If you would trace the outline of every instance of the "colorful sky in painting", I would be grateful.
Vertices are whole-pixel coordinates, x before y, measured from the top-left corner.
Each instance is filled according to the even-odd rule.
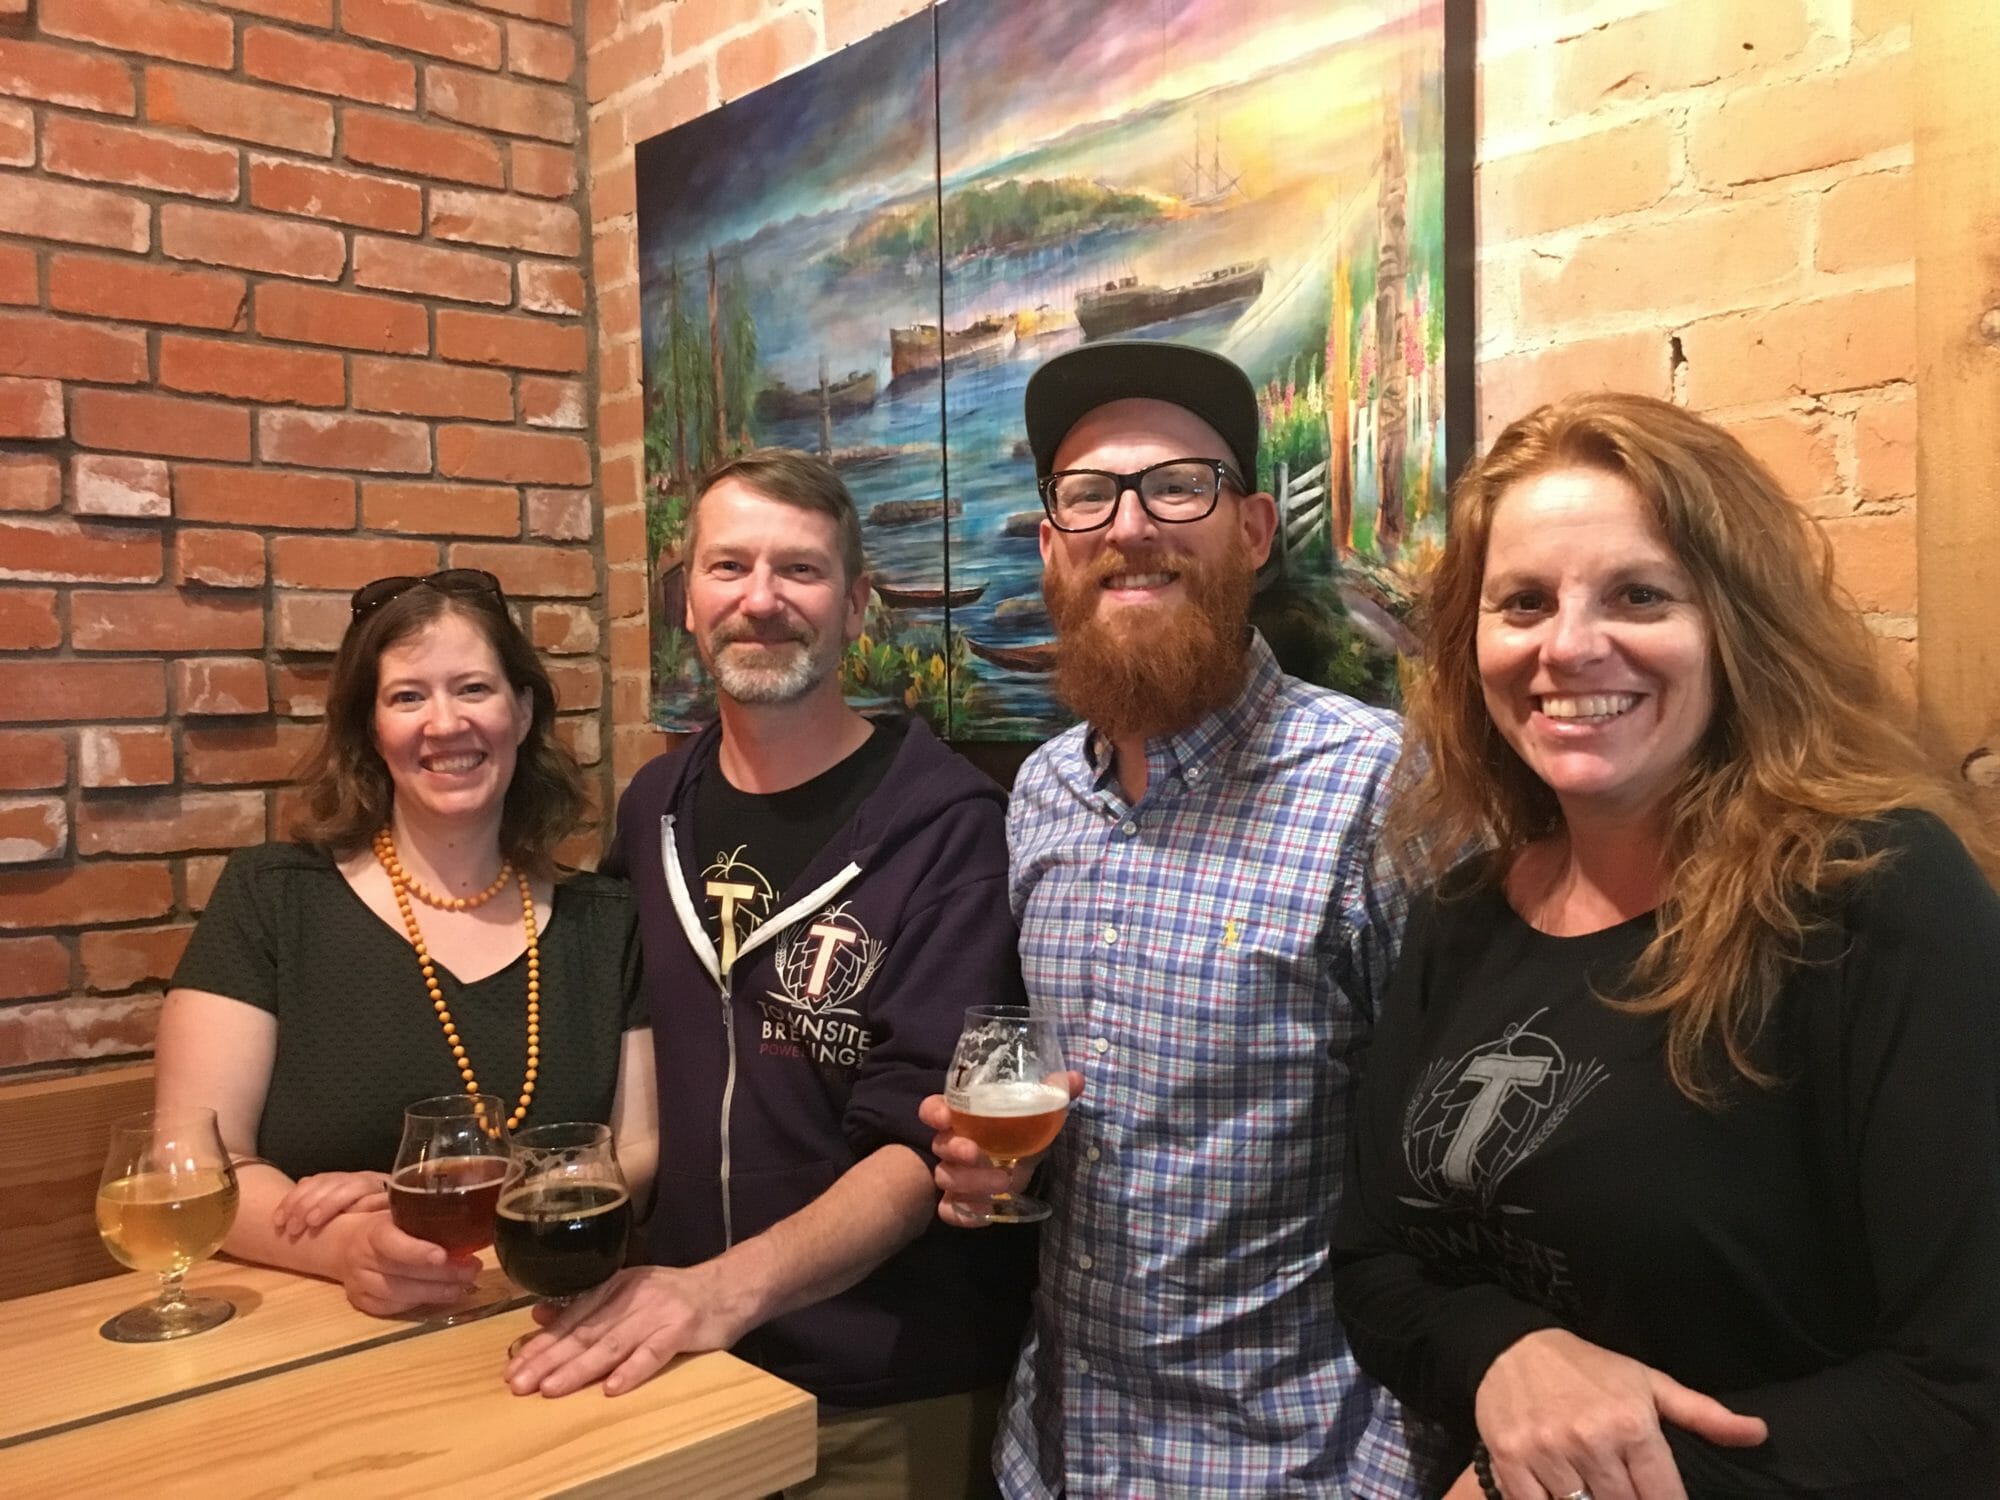
[[[1442,0],[1351,0],[1302,4],[1297,0],[1100,0],[1093,4],[1021,5],[999,0],[946,0],[938,9],[942,75],[951,87],[944,107],[953,121],[978,123],[978,132],[946,131],[945,176],[1104,119],[1108,114],[1131,113],[1260,74],[1277,60],[1287,63],[1361,37],[1387,24],[1402,23],[1441,12]],[[1023,59],[1047,60],[1033,71],[1034,87],[1021,88]],[[1162,57],[1174,66],[1162,73]]]
[[[935,99],[932,21],[921,13],[743,99],[637,147],[637,173],[642,195],[649,183],[671,182],[672,202],[651,204],[650,224],[671,235],[676,225],[692,226],[700,243],[718,244],[753,235],[767,224],[790,216],[840,207],[856,195],[868,205],[935,185]],[[670,168],[655,156],[670,145],[674,155]]]
[[[1387,24],[1434,23],[1443,0],[1230,0],[1098,0],[1089,4],[1021,4],[1006,0],[946,0],[936,9],[943,75],[950,83],[943,147],[946,178],[1115,117],[1191,96],[1357,39]],[[933,15],[923,12],[837,53],[734,106],[727,106],[671,133],[676,159],[668,172],[649,159],[665,148],[666,136],[639,145],[639,183],[673,181],[673,200],[646,216],[664,234],[689,225],[703,244],[724,244],[794,215],[892,201],[934,183]],[[783,108],[768,108],[765,99],[782,95]]]

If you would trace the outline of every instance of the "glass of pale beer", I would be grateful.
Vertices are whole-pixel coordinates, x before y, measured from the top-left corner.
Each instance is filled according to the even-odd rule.
[[[161,1286],[156,1301],[124,1311],[101,1326],[101,1335],[117,1342],[154,1342],[179,1338],[212,1329],[232,1317],[236,1307],[224,1299],[186,1296],[182,1284],[190,1268],[217,1251],[234,1223],[239,1197],[236,1177],[212,1109],[190,1109],[167,1112],[148,1111],[113,1123],[95,1208],[99,1234],[110,1253],[126,1267],[158,1274]]]
[[[946,1099],[956,1132],[973,1141],[996,1166],[1009,1171],[1021,1160],[1045,1152],[1060,1132],[1070,1101],[1065,1066],[1055,1025],[1022,1006],[983,1006],[969,1008],[947,1075]],[[1038,1222],[1049,1217],[1049,1205],[1026,1195],[1002,1192],[994,1197],[985,1222],[998,1224]]]

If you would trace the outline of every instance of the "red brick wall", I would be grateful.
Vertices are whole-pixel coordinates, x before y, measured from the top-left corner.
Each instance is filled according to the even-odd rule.
[[[603,713],[601,538],[595,503],[579,59],[571,0],[340,0],[134,0],[0,0],[0,1069],[145,1049],[160,990],[228,850],[281,830],[281,789],[313,731],[329,652],[346,624],[345,592],[375,576],[468,564],[499,573],[555,670],[567,736],[588,764],[600,765]]]

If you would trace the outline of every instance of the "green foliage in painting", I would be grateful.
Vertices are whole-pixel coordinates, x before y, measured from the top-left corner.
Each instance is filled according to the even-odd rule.
[[[1112,189],[1081,178],[1007,180],[957,189],[944,198],[945,237],[953,253],[1017,250],[1060,241],[1086,231],[1137,224],[1160,218],[1164,204],[1148,193]],[[901,206],[876,212],[850,234],[845,244],[823,261],[828,271],[841,272],[868,265],[897,265],[910,258],[937,255],[937,215],[933,208]]]
[[[870,628],[845,652],[839,672],[843,693],[853,699],[894,703],[922,716],[940,735],[964,732],[982,710],[977,666],[962,635],[929,625],[902,630],[894,611],[871,611]]]

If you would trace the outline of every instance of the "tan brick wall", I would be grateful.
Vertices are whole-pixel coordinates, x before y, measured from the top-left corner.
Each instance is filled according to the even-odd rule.
[[[586,317],[581,18],[570,0],[217,0],[6,0],[0,7],[0,1070],[145,1049],[160,992],[228,850],[280,831],[291,772],[322,711],[327,657],[346,624],[345,592],[372,577],[463,563],[498,572],[555,669],[568,739],[592,765],[604,766],[603,588],[591,442],[593,340]]]
[[[1729,424],[1827,527],[1841,576],[1881,639],[1891,668],[1913,683],[1916,642],[1914,245],[1909,0],[1602,0],[1588,4],[1486,0],[1480,23],[1478,158],[1479,404],[1482,438],[1544,399],[1580,386],[1623,386],[1674,399]]]

